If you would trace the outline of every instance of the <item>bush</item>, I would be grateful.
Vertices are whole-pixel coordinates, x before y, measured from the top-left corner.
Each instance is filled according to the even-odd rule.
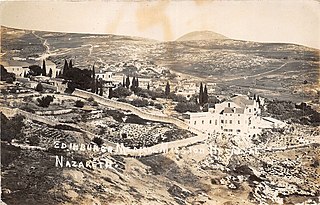
[[[98,103],[95,101],[93,101],[92,104],[92,106],[98,106]]]
[[[139,107],[145,107],[149,105],[149,104],[148,100],[144,99],[135,99],[130,103],[134,106]]]
[[[94,101],[94,98],[93,97],[89,97],[87,100],[87,101],[92,102]]]
[[[119,87],[113,90],[112,95],[113,97],[118,98],[124,98],[131,95],[133,93],[128,89],[124,87],[120,86]]]
[[[13,141],[11,140],[14,139],[22,139],[23,137],[22,127],[24,126],[24,121],[23,123],[24,117],[21,115],[17,115],[12,118],[13,119],[9,119],[2,113],[0,113],[1,117],[1,124],[0,122],[1,129],[1,133],[0,131],[1,136],[1,140],[9,142]]]
[[[159,109],[159,110],[163,109],[163,106],[161,104],[157,103],[155,104],[155,108]]]
[[[187,100],[184,96],[180,95],[176,95],[175,93],[170,93],[168,96],[169,99],[171,99],[176,102],[181,102],[186,103],[187,101]]]
[[[34,135],[29,138],[29,143],[31,146],[35,146],[39,145],[40,141],[39,137]]]
[[[180,113],[184,113],[189,111],[190,112],[199,112],[200,110],[200,106],[198,104],[191,102],[183,103],[179,102],[175,107],[174,110]]]
[[[35,91],[42,92],[43,91],[43,87],[41,83],[38,83],[36,87],[35,86]]]
[[[84,106],[84,102],[80,100],[78,100],[75,102],[75,106],[81,108]]]
[[[53,97],[51,96],[44,96],[46,97],[37,98],[38,106],[43,107],[49,107],[50,103],[53,102]]]
[[[103,143],[103,139],[102,139],[99,137],[95,137],[93,138],[95,139],[91,140],[99,146],[101,146]]]
[[[6,83],[8,83],[12,84],[13,82],[13,78],[12,77],[8,77],[7,79],[6,77]]]

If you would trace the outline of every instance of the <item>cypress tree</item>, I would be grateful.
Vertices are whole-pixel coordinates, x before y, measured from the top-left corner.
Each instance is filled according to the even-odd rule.
[[[167,82],[165,89],[165,96],[168,96],[170,93],[170,85],[168,81]]]
[[[48,73],[48,75],[51,79],[52,75],[52,70],[51,67]]]
[[[203,93],[203,104],[208,103],[208,95],[207,86],[205,85]]]
[[[103,96],[103,83],[101,79],[100,81],[100,85],[99,83],[100,90],[99,95],[102,96]]]
[[[125,87],[126,86],[125,81],[125,76],[123,76],[122,88],[123,87]]]
[[[92,83],[91,87],[92,85],[91,89],[91,92],[94,93],[96,92],[96,84],[95,73],[95,69],[93,64],[92,71],[92,77],[91,75],[92,79],[91,85]]]
[[[150,86],[148,82],[147,89],[150,90]]]
[[[73,66],[72,59],[70,59],[69,63],[69,67],[67,68],[73,68]]]
[[[99,86],[99,82],[97,78],[95,81],[95,93],[98,94],[99,88],[98,90]]]
[[[203,103],[203,86],[202,81],[200,85],[199,98],[199,104],[202,105]]]
[[[46,76],[46,65],[45,60],[43,60],[42,73],[43,76]]]
[[[65,77],[68,69],[68,63],[66,59],[65,58],[64,68],[63,69],[63,73],[62,73]]]
[[[128,75],[126,78],[126,88],[129,89],[130,84],[130,80]]]
[[[109,94],[108,98],[111,99],[113,96],[113,92],[112,88],[109,88]]]
[[[136,79],[137,78],[133,77],[131,85],[131,90],[134,91],[136,87]]]
[[[140,87],[139,86],[139,81],[137,76],[136,81],[136,88]]]

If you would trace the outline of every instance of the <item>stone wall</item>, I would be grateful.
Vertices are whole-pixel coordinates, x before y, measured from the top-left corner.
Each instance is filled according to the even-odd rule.
[[[60,110],[54,110],[40,111],[36,111],[35,114],[40,115],[54,115],[65,114],[69,113],[73,111],[73,109],[62,109]]]

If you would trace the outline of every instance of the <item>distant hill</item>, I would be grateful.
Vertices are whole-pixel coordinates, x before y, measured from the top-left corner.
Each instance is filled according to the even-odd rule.
[[[176,41],[186,41],[203,40],[214,40],[218,39],[220,40],[225,39],[229,39],[229,38],[225,36],[218,33],[217,33],[210,31],[195,31],[186,34],[177,39]]]

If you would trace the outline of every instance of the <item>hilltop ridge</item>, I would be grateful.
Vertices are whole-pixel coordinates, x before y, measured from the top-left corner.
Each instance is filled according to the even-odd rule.
[[[229,38],[221,34],[211,31],[195,31],[186,34],[177,39],[176,41],[186,41],[203,40],[214,40],[218,39],[220,40],[225,39],[229,39]]]

